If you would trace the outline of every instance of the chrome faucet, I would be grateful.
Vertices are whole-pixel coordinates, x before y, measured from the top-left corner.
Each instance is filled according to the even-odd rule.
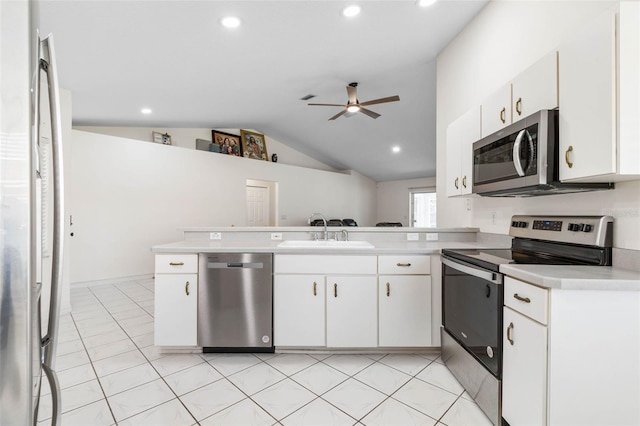
[[[342,235],[342,241],[348,241],[348,231],[346,229],[342,229],[341,231]]]
[[[322,214],[318,213],[314,213],[309,217],[308,222],[310,225],[311,223],[311,222],[316,216],[322,219],[324,226],[324,240],[328,240],[327,223],[326,219]]]

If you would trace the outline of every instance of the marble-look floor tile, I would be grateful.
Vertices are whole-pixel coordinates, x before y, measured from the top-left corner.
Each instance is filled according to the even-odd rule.
[[[285,417],[316,398],[316,395],[290,379],[285,379],[269,387],[254,395],[252,399],[275,418],[279,420]]]
[[[154,334],[155,333],[151,332],[150,333],[146,333],[141,335],[135,336],[131,338],[137,346],[138,348],[142,348],[154,345]]]
[[[172,374],[181,370],[200,364],[204,362],[201,357],[196,354],[178,354],[174,355],[169,355],[150,361],[159,374],[163,376]]]
[[[395,393],[392,397],[393,398],[435,419],[439,419],[457,399],[456,395],[430,384],[417,379],[413,379]]]
[[[290,377],[295,381],[316,394],[321,395],[349,378],[347,375],[323,363],[317,363],[308,368],[301,371]]]
[[[359,419],[364,416],[388,397],[386,395],[358,381],[351,378],[323,395],[322,398],[329,402],[354,418]]]
[[[282,420],[281,423],[285,426],[351,426],[355,424],[356,420],[319,397],[310,403],[304,406]]]
[[[58,357],[69,354],[75,352],[81,351],[85,349],[81,339],[77,339],[61,343],[61,342],[58,343],[56,357]]]
[[[57,372],[58,381],[61,389],[65,389],[88,381],[97,379],[95,373],[91,364],[84,364],[77,367],[72,368]],[[47,377],[44,374],[43,377]]]
[[[476,404],[463,398],[459,398],[440,420],[448,426],[465,426],[469,425],[480,426],[491,426],[492,423],[489,419]]]
[[[325,359],[322,362],[348,375],[353,375],[375,362],[373,359],[360,355],[333,355]]]
[[[265,362],[278,370],[287,376],[290,376],[318,362],[316,359],[304,354],[282,354],[266,360]]]
[[[269,365],[264,363],[260,363],[227,377],[227,379],[239,388],[243,392],[250,396],[286,378],[282,373]]]
[[[61,416],[61,424],[65,426],[106,426],[115,424],[115,420],[112,415],[111,411],[105,399],[100,399],[100,400],[65,413]]]
[[[183,395],[180,398],[187,408],[196,419],[200,421],[246,398],[246,395],[240,391],[226,379],[222,379]]]
[[[119,393],[156,380],[160,377],[150,364],[146,363],[142,363],[142,364],[108,375],[100,377],[100,383],[101,383],[106,396],[111,396]]]
[[[248,425],[257,426],[270,426],[276,424],[276,420],[251,400],[247,398],[201,421],[199,425],[206,426],[244,426]]]
[[[411,376],[381,363],[375,363],[361,371],[352,377],[388,395],[392,394],[411,379]]]
[[[379,362],[401,371],[412,376],[417,374],[433,361],[417,355],[402,355],[390,354],[379,360]]]
[[[179,396],[214,382],[223,378],[224,377],[209,364],[204,362],[195,366],[185,369],[164,377],[165,380],[175,393]]]
[[[261,362],[259,358],[251,354],[209,354],[207,361],[222,374],[226,376],[230,375],[245,369]]]
[[[434,426],[438,421],[410,407],[390,398],[386,400],[360,421],[363,425],[372,426],[403,426],[407,425],[426,426]],[[466,426],[473,426],[471,423]]]
[[[57,356],[55,362],[55,368],[57,372],[87,364],[91,363],[86,351],[83,348],[83,350],[76,352],[70,353],[65,355]]]
[[[64,413],[76,409],[104,398],[104,396],[97,380],[92,380],[81,384],[67,388],[61,391],[61,412]],[[50,396],[44,396],[40,401],[40,405],[38,415],[38,421],[49,419],[52,415],[52,404]]]
[[[173,393],[163,380],[159,379],[145,384],[114,395],[107,398],[115,418],[118,422],[175,398]]]
[[[415,376],[419,379],[442,388],[457,395],[461,395],[464,391],[464,389],[446,366],[434,362]]]
[[[99,378],[110,374],[130,368],[147,362],[147,361],[139,350],[135,350],[128,352],[97,361],[93,363],[96,372]]]
[[[117,330],[99,335],[88,337],[83,337],[83,342],[87,348],[90,348],[103,345],[112,343],[129,338],[123,330]]]
[[[118,423],[121,426],[175,426],[190,425],[197,422],[178,399],[174,399],[128,418]]]
[[[124,339],[119,341],[103,345],[92,347],[87,349],[88,354],[92,361],[97,361],[137,349],[134,343],[129,339]]]

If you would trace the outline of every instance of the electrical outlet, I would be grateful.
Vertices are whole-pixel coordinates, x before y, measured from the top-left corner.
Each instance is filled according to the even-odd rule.
[[[471,211],[472,209],[472,200],[468,198],[466,200],[466,209],[467,211]]]
[[[283,236],[282,233],[271,233],[271,240],[282,240]]]
[[[210,235],[210,239],[213,240],[221,240],[222,238],[222,234],[219,232],[211,232]]]
[[[491,221],[492,225],[496,225],[497,221],[497,213],[496,211],[492,211],[491,214]]]
[[[438,239],[438,234],[436,233],[427,233],[426,236],[426,240],[429,241],[437,241]]]
[[[417,233],[407,233],[407,241],[418,241],[419,239],[419,234]]]

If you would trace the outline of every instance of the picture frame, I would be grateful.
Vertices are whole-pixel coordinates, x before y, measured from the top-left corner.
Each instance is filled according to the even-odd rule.
[[[243,151],[240,136],[216,130],[212,130],[212,143],[219,146],[220,150],[218,151],[223,154],[241,157]]]
[[[264,135],[256,132],[247,131],[241,129],[242,148],[244,157],[247,158],[269,161],[269,156],[268,156],[266,140]]]
[[[167,145],[171,145],[171,137],[168,133],[152,132],[152,138],[154,143],[164,144]]]

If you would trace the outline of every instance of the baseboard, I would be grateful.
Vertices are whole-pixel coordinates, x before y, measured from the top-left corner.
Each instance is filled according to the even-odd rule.
[[[155,274],[143,274],[145,275],[140,275],[99,280],[70,283],[71,289],[78,288],[82,288],[91,287],[108,284],[114,284],[132,281],[137,281],[153,279]]]

